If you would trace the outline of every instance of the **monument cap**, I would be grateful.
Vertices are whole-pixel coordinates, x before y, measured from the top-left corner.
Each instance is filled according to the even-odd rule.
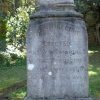
[[[37,4],[40,5],[47,5],[51,4],[49,5],[56,4],[66,4],[64,3],[70,4],[74,4],[74,0],[37,0]]]

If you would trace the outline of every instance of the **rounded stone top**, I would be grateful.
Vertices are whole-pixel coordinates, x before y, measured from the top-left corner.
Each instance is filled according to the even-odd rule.
[[[64,3],[69,4],[74,4],[74,0],[37,0],[37,4],[42,5],[47,5],[52,4],[50,5],[55,4],[66,4]]]

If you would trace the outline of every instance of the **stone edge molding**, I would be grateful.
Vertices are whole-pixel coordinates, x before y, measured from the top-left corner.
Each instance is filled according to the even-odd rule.
[[[82,20],[83,16],[81,13],[80,13],[76,11],[75,10],[75,5],[73,4],[60,4],[54,5],[56,4],[52,5],[41,5],[36,7],[37,12],[33,13],[30,17],[30,19],[42,18],[46,18],[53,17],[51,18],[55,17],[59,17],[57,18],[62,17],[74,17],[81,18]],[[64,10],[62,9],[67,9],[67,8],[70,10]],[[48,9],[48,11],[43,10],[45,9]],[[50,12],[48,8],[50,8],[51,11]],[[60,10],[55,10],[58,9]]]
[[[23,100],[96,100],[96,98],[71,98],[69,97],[65,98],[57,98],[59,99],[55,98],[35,98],[27,97]]]
[[[61,3],[59,4],[64,3],[68,3],[66,4],[71,3],[75,4],[74,3],[74,0],[38,0],[36,1],[37,5],[44,5],[42,4],[46,5],[51,4],[56,4]]]

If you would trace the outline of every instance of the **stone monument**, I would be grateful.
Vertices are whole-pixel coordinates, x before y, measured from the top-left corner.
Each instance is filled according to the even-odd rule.
[[[81,14],[75,11],[74,0],[37,0],[37,9],[36,7],[37,12],[33,14],[30,18],[30,22],[27,34],[27,71],[28,69],[27,77],[28,75],[27,82],[27,96],[25,100],[55,100],[91,100],[91,98],[89,98],[88,89],[89,91],[88,78],[88,43],[86,27]]]

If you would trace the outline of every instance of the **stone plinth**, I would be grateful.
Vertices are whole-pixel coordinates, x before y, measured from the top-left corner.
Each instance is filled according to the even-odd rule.
[[[70,10],[69,8],[68,10],[69,6],[64,6],[70,3],[74,3],[73,0],[62,0],[62,3],[61,0],[40,0],[37,2],[41,5],[46,5],[46,7],[41,8],[34,14],[31,17],[30,25],[29,26],[27,36],[27,66],[28,74],[27,88],[28,86],[27,93],[27,98],[24,100],[46,100],[59,100],[57,99],[64,100],[91,100],[91,98],[89,98],[88,92],[89,88],[88,81],[88,44],[87,33],[84,21],[82,20],[82,16],[73,9],[73,6],[70,5]],[[50,8],[46,4],[51,4],[52,6],[52,3],[56,5],[58,7],[50,6],[55,8]],[[59,6],[55,4],[59,3],[60,4],[65,2],[66,4],[62,6]]]

